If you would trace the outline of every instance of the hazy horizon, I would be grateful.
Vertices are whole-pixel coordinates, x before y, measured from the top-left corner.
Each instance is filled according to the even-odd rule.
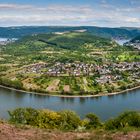
[[[86,25],[79,26],[81,25],[78,26],[77,24],[77,26],[67,25],[14,25],[16,26],[12,25],[14,26],[0,26],[0,28],[16,28],[20,27],[18,28],[23,27],[91,27],[104,28],[138,28],[136,29],[140,28],[140,27],[124,26],[120,27],[122,26],[118,27],[120,26],[116,27],[114,25],[114,27],[100,26],[97,25],[97,26],[92,25],[94,26],[90,25],[92,26],[88,25],[90,26]]]

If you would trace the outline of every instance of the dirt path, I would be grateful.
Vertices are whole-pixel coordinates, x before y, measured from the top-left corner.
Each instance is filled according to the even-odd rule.
[[[28,78],[22,81],[23,85],[24,88],[27,89],[37,89],[41,88],[34,83],[32,78]]]
[[[88,91],[88,86],[87,85],[88,83],[86,78],[84,77],[83,76],[83,81],[84,85],[83,83],[84,89],[86,91]]]
[[[60,80],[58,79],[54,80],[50,83],[50,84],[47,89],[47,91],[52,92],[50,91],[55,91],[59,88],[58,87]]]
[[[64,85],[63,89],[65,93],[66,92],[70,92],[70,86],[68,85]]]

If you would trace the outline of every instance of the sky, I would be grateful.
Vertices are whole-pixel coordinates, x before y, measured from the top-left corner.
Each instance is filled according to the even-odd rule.
[[[0,26],[4,27],[11,26],[90,26],[111,27],[140,27],[140,0],[0,0]]]

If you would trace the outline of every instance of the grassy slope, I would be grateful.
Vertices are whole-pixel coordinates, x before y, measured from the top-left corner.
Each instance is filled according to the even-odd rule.
[[[43,50],[48,47],[55,47],[55,49],[61,48],[62,49],[72,50],[82,48],[80,47],[86,43],[93,43],[98,46],[102,46],[105,45],[109,46],[111,43],[112,42],[108,39],[103,38],[95,36],[91,34],[87,33],[68,33],[66,34],[61,35],[51,34],[43,34],[28,36],[24,37],[21,39],[17,41],[17,42],[7,46],[7,48],[6,52],[16,53],[17,52],[25,52],[27,53],[32,52],[39,51]],[[45,43],[45,41],[48,42],[56,44],[57,45],[51,45],[47,43]],[[44,40],[44,42],[42,41],[38,41],[40,40]]]
[[[47,130],[34,128],[27,126],[17,126],[9,124],[5,122],[1,123],[0,124],[0,139],[3,140],[40,140],[66,140],[64,139],[71,140],[127,140],[139,140],[140,138],[140,133],[139,131],[121,132],[109,132],[100,130],[83,132],[65,132],[54,130]]]

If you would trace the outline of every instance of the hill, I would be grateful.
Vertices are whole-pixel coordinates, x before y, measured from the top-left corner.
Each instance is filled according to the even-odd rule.
[[[0,27],[0,37],[13,38],[19,38],[27,35],[44,33],[61,32],[71,31],[78,30],[85,30],[90,33],[95,34],[93,35],[100,36],[110,38],[132,38],[139,34],[140,32],[140,30],[137,28],[109,28],[103,27],[87,26],[75,27],[51,26],[23,26],[19,27]]]
[[[73,32],[71,33],[67,33],[60,35],[55,35],[50,38],[44,37],[46,36],[42,37],[38,36],[38,38],[41,38],[44,43],[45,41],[48,45],[49,41],[51,43],[53,43],[49,45],[52,45],[53,44],[54,45],[64,49],[77,49],[82,48],[80,47],[86,43],[93,43],[97,45],[95,46],[103,45],[101,46],[110,45],[111,40],[100,37],[98,37],[89,33],[81,33]],[[46,42],[47,40],[48,42]]]
[[[38,34],[30,35],[26,36],[11,44],[7,46],[5,51],[14,54],[17,52],[18,53],[22,53],[23,51],[23,54],[28,53],[36,52],[39,51],[43,51],[46,49],[51,48],[56,50],[57,49],[62,49],[73,50],[84,49],[84,45],[87,44],[91,44],[94,46],[99,47],[112,46],[112,42],[110,39],[106,39],[101,37],[98,37],[89,33],[85,32],[86,33],[72,32],[68,32],[70,33],[65,33],[60,35],[58,34],[48,33],[50,34]]]
[[[137,36],[128,42],[127,41],[124,45],[133,47],[134,48],[139,51],[140,49],[140,35]]]
[[[140,35],[137,36],[130,41],[130,42],[135,43],[140,43]]]

